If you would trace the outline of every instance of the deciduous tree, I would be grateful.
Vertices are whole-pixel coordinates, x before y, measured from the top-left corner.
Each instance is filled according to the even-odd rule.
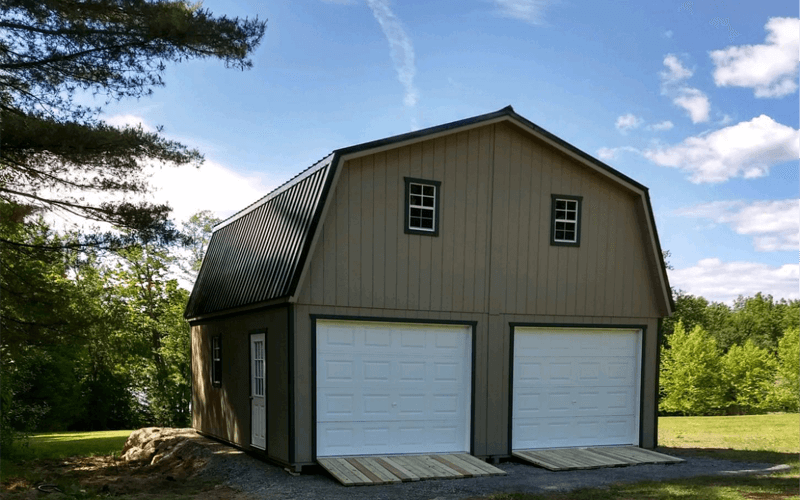
[[[778,352],[778,365],[773,392],[770,399],[775,409],[796,412],[800,409],[800,328],[791,328],[786,330],[779,343]]]
[[[719,413],[724,405],[725,386],[721,370],[721,357],[715,341],[701,326],[695,326],[691,332],[686,332],[682,323],[678,322],[673,333],[669,339],[667,348],[662,348],[660,383],[661,398],[659,407],[661,411],[686,415],[703,415]]]
[[[768,410],[770,405],[769,398],[775,378],[776,361],[768,350],[756,346],[752,340],[748,340],[741,346],[735,345],[730,348],[723,358],[722,362],[723,376],[727,388],[726,401],[730,408],[739,413],[745,414],[756,413]]]

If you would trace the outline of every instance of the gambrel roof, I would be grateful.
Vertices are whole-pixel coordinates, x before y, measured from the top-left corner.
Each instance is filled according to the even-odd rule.
[[[641,197],[647,216],[645,231],[654,260],[659,266],[659,296],[668,315],[675,309],[651,206],[648,188],[534,124],[508,106],[498,111],[421,130],[336,150],[266,196],[216,226],[185,312],[185,317],[191,320],[257,308],[283,302],[293,302],[300,282],[304,275],[329,198],[342,165],[350,159],[480,126],[507,121],[526,131],[547,144]]]

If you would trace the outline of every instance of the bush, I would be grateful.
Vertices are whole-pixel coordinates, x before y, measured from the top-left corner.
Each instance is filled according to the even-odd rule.
[[[660,380],[660,389],[662,396],[660,400],[659,409],[664,412],[688,415],[698,415],[719,414],[724,407],[725,383],[723,376],[720,352],[714,339],[700,326],[695,326],[691,333],[686,333],[682,322],[679,321],[669,339],[667,348],[662,348],[662,362]]]
[[[767,349],[757,347],[752,340],[748,340],[743,346],[733,345],[724,357],[722,362],[725,384],[727,388],[726,397],[726,402],[729,408],[734,409],[736,413],[745,414],[762,412],[770,409],[769,395],[773,391],[776,369],[776,362]]]
[[[776,409],[793,412],[800,410],[800,328],[791,328],[786,330],[778,345],[778,359],[775,382],[769,398],[771,405]]]

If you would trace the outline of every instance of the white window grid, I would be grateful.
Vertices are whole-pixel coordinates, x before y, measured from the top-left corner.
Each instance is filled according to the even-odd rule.
[[[253,343],[254,353],[253,393],[254,396],[264,396],[264,354],[263,341],[256,341]]]
[[[436,186],[428,184],[412,183],[409,186],[409,229],[434,232],[436,230],[435,226],[436,196]]]
[[[554,242],[577,243],[578,206],[578,200],[556,199],[555,213]]]

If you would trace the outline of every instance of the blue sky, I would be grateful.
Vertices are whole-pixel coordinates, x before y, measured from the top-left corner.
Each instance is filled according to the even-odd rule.
[[[777,298],[798,298],[799,142],[798,68],[800,29],[797,3],[782,1],[736,2],[729,1],[591,2],[536,0],[498,0],[407,2],[381,0],[301,1],[208,0],[202,5],[218,15],[268,18],[266,37],[253,56],[254,69],[243,72],[225,69],[219,61],[196,61],[170,66],[165,75],[166,85],[149,98],[118,103],[106,108],[106,119],[115,124],[142,122],[145,127],[164,126],[164,134],[199,148],[208,159],[198,172],[190,168],[158,170],[153,181],[173,206],[178,220],[207,207],[223,218],[250,203],[334,149],[493,111],[510,104],[524,117],[649,187],[662,246],[672,252],[671,285],[711,300],[730,302],[739,294],[770,293]]]

